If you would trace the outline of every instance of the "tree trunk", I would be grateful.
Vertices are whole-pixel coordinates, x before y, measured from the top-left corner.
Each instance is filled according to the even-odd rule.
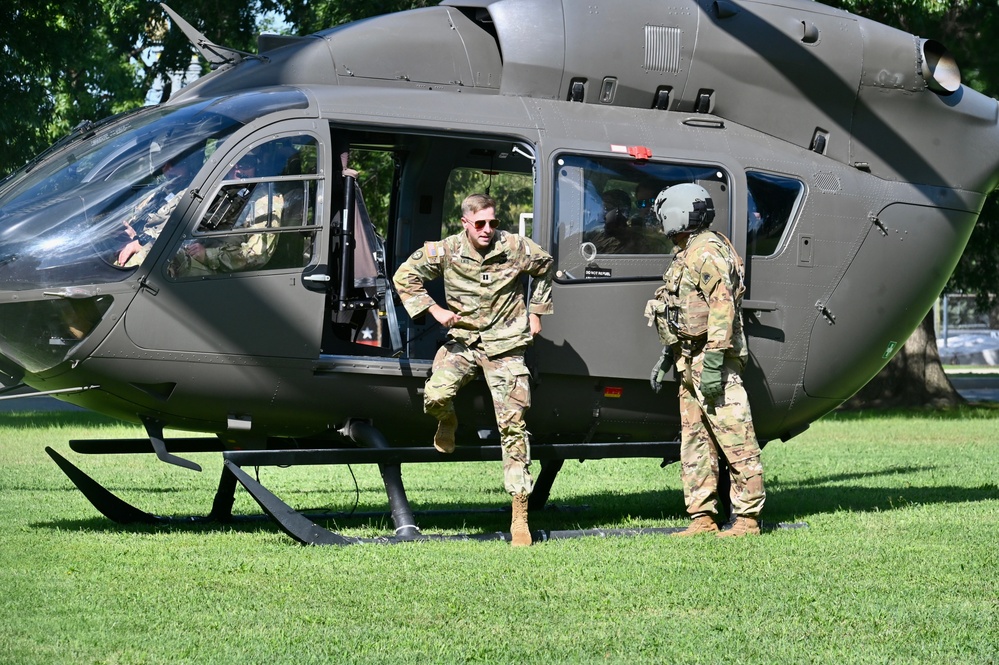
[[[954,388],[942,367],[936,343],[932,310],[911,335],[897,355],[863,388],[843,405],[843,409],[878,409],[894,407],[928,406],[933,408],[952,407],[965,403],[965,399]]]

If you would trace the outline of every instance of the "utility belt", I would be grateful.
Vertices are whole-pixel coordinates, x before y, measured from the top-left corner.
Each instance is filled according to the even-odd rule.
[[[702,352],[706,344],[707,339],[706,336],[695,338],[689,338],[681,337],[679,343],[680,352],[683,357],[690,359]]]

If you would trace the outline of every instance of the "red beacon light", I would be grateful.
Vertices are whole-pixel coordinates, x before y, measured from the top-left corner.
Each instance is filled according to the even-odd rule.
[[[628,146],[612,144],[611,149],[612,152],[623,153],[629,154],[636,159],[645,160],[651,158],[652,154],[651,150],[644,146]]]

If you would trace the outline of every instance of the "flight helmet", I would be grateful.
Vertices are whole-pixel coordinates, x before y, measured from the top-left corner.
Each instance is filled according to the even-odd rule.
[[[683,183],[668,187],[660,191],[654,202],[654,210],[666,236],[671,238],[681,233],[694,231],[708,226],[713,221],[715,214],[714,206],[709,194],[702,186],[691,183]]]

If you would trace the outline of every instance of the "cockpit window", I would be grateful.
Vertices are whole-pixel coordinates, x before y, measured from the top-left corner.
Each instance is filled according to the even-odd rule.
[[[199,277],[249,271],[302,268],[312,259],[317,189],[319,185],[318,164],[318,140],[310,135],[294,135],[275,139],[254,147],[240,155],[224,178],[219,189],[200,217],[192,237],[185,239],[174,254],[167,268],[168,274],[175,278]]]
[[[668,186],[681,183],[696,183],[705,187],[712,196],[716,210],[714,227],[727,232],[729,227],[728,177],[716,167],[661,163],[622,158],[561,155],[555,161],[555,235],[554,244],[557,267],[556,279],[561,281],[621,279],[660,279],[669,256],[675,252],[675,246],[663,233],[652,209],[657,193]]]
[[[142,261],[174,209],[183,202],[196,173],[222,143],[249,118],[260,114],[257,97],[238,96],[167,107],[153,107],[105,124],[79,137],[8,179],[0,192],[0,289],[17,290],[119,281],[130,274]],[[297,107],[308,102],[301,92],[289,89],[267,94],[268,109]]]
[[[789,177],[759,172],[747,172],[748,197],[747,252],[748,256],[770,256],[776,254],[781,245],[782,240],[797,209],[799,201],[804,191],[804,186],[801,181]]]

